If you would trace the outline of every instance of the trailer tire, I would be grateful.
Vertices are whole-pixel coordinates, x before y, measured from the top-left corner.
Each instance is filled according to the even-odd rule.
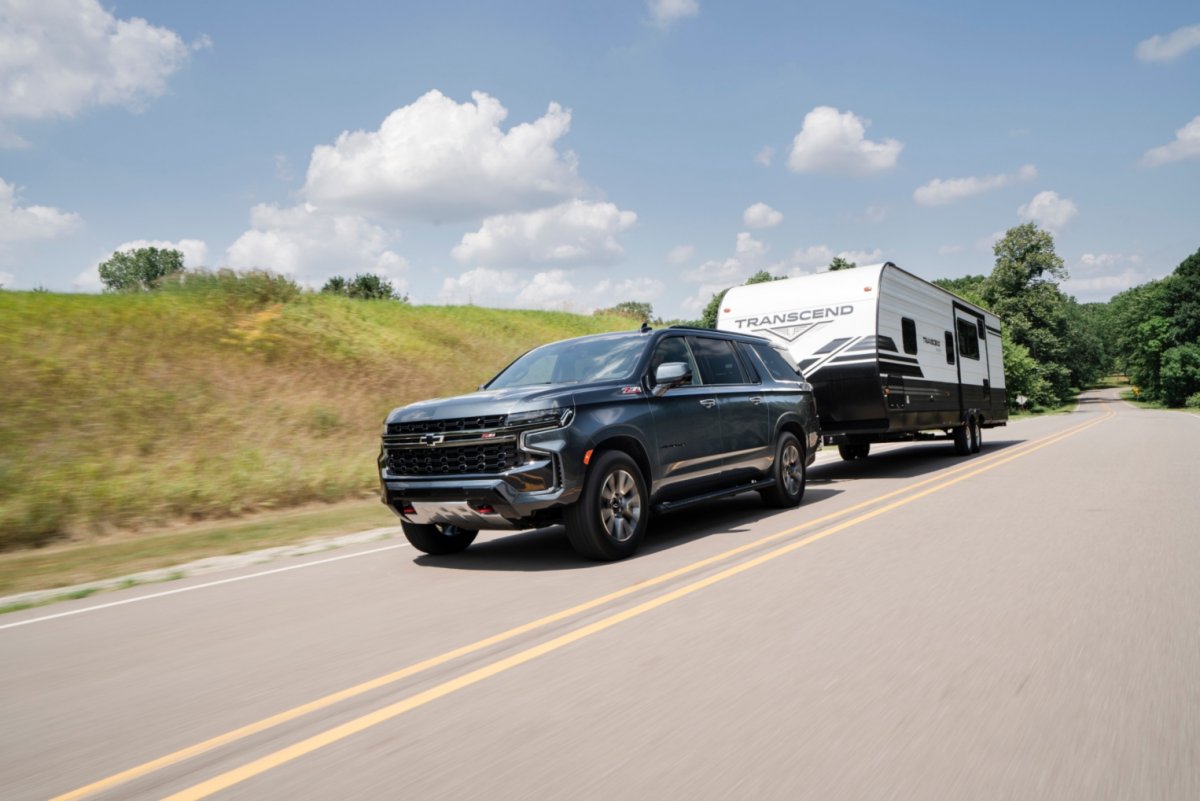
[[[973,420],[972,430],[971,447],[971,453],[979,453],[982,445],[982,430],[981,419],[976,416]]]
[[[867,458],[870,451],[870,442],[852,442],[850,443],[843,443],[838,445],[839,454],[843,460],[848,461]]]
[[[970,433],[969,435],[970,424],[967,420],[961,425],[956,427],[953,432],[954,451],[956,455],[963,456],[967,455],[971,452]]]

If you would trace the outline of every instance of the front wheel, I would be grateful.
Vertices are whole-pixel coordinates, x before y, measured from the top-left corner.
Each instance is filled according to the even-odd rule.
[[[806,487],[806,466],[802,447],[796,436],[789,432],[784,432],[778,440],[772,476],[775,480],[774,485],[761,491],[760,495],[768,506],[779,508],[796,507],[801,501]]]
[[[401,525],[407,540],[417,549],[430,555],[442,555],[460,552],[468,547],[478,535],[478,531],[463,529],[453,525],[417,524],[401,520]]]
[[[576,551],[587,558],[604,561],[621,559],[633,555],[644,536],[649,518],[647,489],[640,468],[629,456],[619,450],[602,453],[592,464],[584,484],[582,497],[564,511],[564,522],[569,541]]]

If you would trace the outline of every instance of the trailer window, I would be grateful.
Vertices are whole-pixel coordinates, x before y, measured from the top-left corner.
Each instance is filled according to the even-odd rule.
[[[977,360],[979,359],[979,341],[976,326],[970,321],[959,319],[957,323],[959,342],[958,352],[962,357]]]
[[[918,346],[916,328],[914,320],[907,318],[901,318],[903,346],[905,353],[914,354],[918,353]]]
[[[944,334],[945,346],[946,364],[955,364],[954,341],[954,335],[949,331],[945,331]]]
[[[977,319],[976,324],[977,331],[978,337],[981,341],[986,339],[986,332],[984,323],[982,319]]]

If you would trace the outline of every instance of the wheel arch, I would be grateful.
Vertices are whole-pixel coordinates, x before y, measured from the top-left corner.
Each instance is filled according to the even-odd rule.
[[[623,452],[635,462],[642,473],[643,480],[649,488],[653,479],[650,460],[644,446],[640,441],[633,437],[622,435],[615,435],[606,438],[597,443],[592,449],[594,453],[588,463],[595,461],[596,456],[602,452],[615,450]]]

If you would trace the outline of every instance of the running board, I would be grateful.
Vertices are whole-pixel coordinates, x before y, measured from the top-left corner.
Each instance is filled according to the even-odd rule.
[[[712,500],[745,492],[762,490],[774,486],[777,482],[772,478],[766,478],[729,488],[711,492],[675,501],[661,502],[653,506],[655,513],[663,513],[675,511]]]

